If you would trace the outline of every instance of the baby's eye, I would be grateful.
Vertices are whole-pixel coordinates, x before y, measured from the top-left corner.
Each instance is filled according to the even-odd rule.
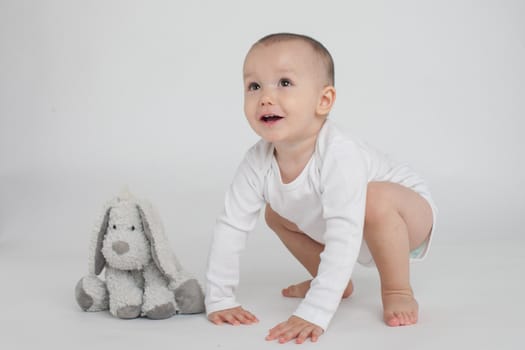
[[[291,81],[290,80],[286,78],[282,78],[279,82],[279,86],[283,87],[287,87],[292,85]]]
[[[257,83],[253,82],[248,85],[248,90],[251,91],[255,91],[259,89],[260,89],[260,85]]]
[[[135,226],[131,226],[131,230],[134,231],[135,231],[136,227],[135,229]]]
[[[112,228],[115,229],[118,227],[115,225],[113,225]]]

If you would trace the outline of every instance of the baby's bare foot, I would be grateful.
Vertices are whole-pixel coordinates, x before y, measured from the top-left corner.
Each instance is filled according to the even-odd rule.
[[[286,297],[303,298],[304,298],[310,287],[311,281],[312,280],[308,280],[300,283],[299,284],[291,285],[286,288],[282,290],[282,295]]]
[[[418,319],[418,304],[413,295],[412,290],[407,290],[405,291],[383,291],[382,295],[384,312],[384,320],[386,324],[393,327],[411,325],[417,323]]]
[[[302,282],[298,284],[292,285],[282,290],[282,295],[286,297],[303,298],[307,295],[306,294],[310,288],[311,280],[307,280]],[[353,284],[351,280],[348,285],[343,294],[342,298],[348,298],[352,294],[353,290]]]

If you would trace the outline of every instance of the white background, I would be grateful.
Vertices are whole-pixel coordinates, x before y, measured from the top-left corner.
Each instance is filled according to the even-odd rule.
[[[126,185],[138,196],[147,198],[158,208],[179,259],[202,279],[212,225],[222,206],[222,197],[243,154],[258,139],[244,119],[241,75],[244,56],[253,42],[268,33],[286,31],[310,35],[325,44],[335,58],[337,99],[331,118],[346,130],[410,165],[427,180],[440,211],[435,241],[450,244],[482,239],[491,242],[523,238],[524,185],[525,47],[525,1],[326,1],[54,1],[0,0],[0,256],[16,258],[29,254],[44,261],[51,256],[70,268],[71,286],[86,272],[87,249],[91,231],[102,205]],[[292,260],[261,222],[244,271],[284,268]]]

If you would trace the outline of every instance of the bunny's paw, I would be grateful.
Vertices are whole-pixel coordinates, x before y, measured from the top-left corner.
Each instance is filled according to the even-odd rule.
[[[117,308],[116,315],[117,317],[123,319],[132,319],[136,318],[140,316],[141,309],[140,306],[127,305],[118,309]]]
[[[157,306],[150,310],[145,312],[145,316],[151,319],[157,319],[155,320],[165,319],[170,317],[176,314],[176,310],[175,306],[171,301],[167,303]]]
[[[204,300],[204,296],[201,287],[196,279],[191,279],[184,282],[175,292],[175,299],[179,308],[180,313],[185,314],[192,314],[201,313],[205,311]]]
[[[79,280],[75,289],[75,294],[76,300],[80,307],[85,311],[99,311],[108,309],[108,295],[105,283],[95,276],[86,276]]]

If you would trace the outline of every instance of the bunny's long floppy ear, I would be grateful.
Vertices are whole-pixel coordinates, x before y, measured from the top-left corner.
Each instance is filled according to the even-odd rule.
[[[101,251],[103,243],[104,238],[108,227],[109,217],[112,205],[112,202],[108,202],[104,208],[102,215],[96,223],[93,231],[93,235],[91,243],[90,251],[89,268],[89,272],[96,275],[100,274],[104,267],[106,263],[106,261]]]
[[[168,240],[164,232],[163,226],[160,218],[150,204],[144,201],[139,201],[137,205],[142,222],[145,234],[150,242],[152,257],[160,271],[161,271],[170,282],[175,282],[181,269],[180,265],[172,251]]]

